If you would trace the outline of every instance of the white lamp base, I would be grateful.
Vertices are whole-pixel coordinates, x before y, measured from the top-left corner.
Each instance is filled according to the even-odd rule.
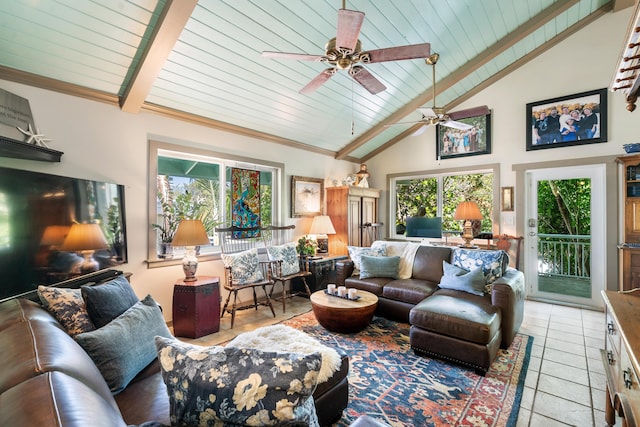
[[[198,260],[196,256],[195,246],[189,246],[185,248],[185,253],[183,259],[183,269],[185,276],[184,282],[190,282],[197,281],[197,277],[195,275],[198,265]]]

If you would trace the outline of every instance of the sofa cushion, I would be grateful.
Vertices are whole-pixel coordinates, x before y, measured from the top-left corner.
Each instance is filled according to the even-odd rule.
[[[254,426],[303,422],[318,426],[312,394],[316,387],[317,376],[321,365],[321,357],[319,353],[304,355],[297,353],[263,352],[259,350],[221,347],[200,347],[175,340],[157,337],[156,344],[164,380],[169,394],[171,421],[172,425],[211,425],[223,422]]]
[[[443,261],[443,269],[444,273],[439,285],[440,288],[457,290],[467,292],[476,295],[483,296],[486,280],[483,272],[480,267],[470,271],[452,265],[445,261]]]
[[[348,288],[353,288],[370,292],[374,294],[379,297],[383,295],[383,289],[386,284],[395,280],[390,278],[372,278],[362,279],[358,276],[352,276],[345,279],[345,286]]]
[[[82,296],[86,304],[87,311],[96,328],[100,328],[119,316],[132,306],[139,301],[139,300],[128,281],[124,276],[120,276],[103,284],[92,286],[83,286],[81,289]]]
[[[424,280],[408,279],[400,279],[388,282],[383,288],[382,297],[389,299],[414,304],[418,303],[429,296],[439,288],[437,283]]]
[[[37,290],[38,297],[42,303],[43,307],[55,317],[65,329],[69,335],[74,336],[80,333],[92,331],[95,327],[87,311],[85,302],[82,296],[80,289],[72,289],[51,287],[40,285]]]
[[[135,304],[121,315],[105,326],[94,331],[79,334],[75,338],[93,360],[113,393],[117,394],[125,388],[133,378],[156,358],[155,336],[173,337],[166,325],[160,309],[151,296],[147,297]]]
[[[264,280],[258,257],[258,252],[256,248],[233,254],[222,254],[222,259],[225,266],[232,269],[234,285],[241,285],[255,283]]]
[[[360,278],[362,279],[374,277],[384,277],[396,279],[398,278],[400,258],[399,256],[374,256],[362,255],[361,260]]]
[[[432,332],[483,345],[489,344],[500,330],[501,317],[499,308],[492,305],[490,297],[473,295],[465,292],[445,289],[440,289],[414,307],[410,312],[410,322],[412,326],[421,328]]]
[[[296,243],[292,242],[283,245],[269,246],[266,248],[270,260],[282,260],[282,276],[287,276],[300,272],[300,264],[298,254],[296,250]]]
[[[498,278],[502,276],[508,267],[508,256],[506,252],[502,250],[479,250],[459,248],[454,248],[451,260],[451,264],[469,271],[479,267],[482,269],[486,278],[486,283],[490,284]]]
[[[380,244],[375,247],[365,247],[347,246],[350,258],[354,264],[354,270],[353,275],[358,275],[361,268],[361,258],[363,255],[374,256],[386,256],[386,247],[384,244]]]
[[[412,278],[438,283],[443,275],[442,264],[442,260],[450,261],[452,249],[450,247],[438,246],[427,246],[423,245],[417,249],[414,260],[412,274]]]

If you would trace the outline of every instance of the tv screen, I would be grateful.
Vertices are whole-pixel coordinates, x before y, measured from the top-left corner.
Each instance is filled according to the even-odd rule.
[[[0,269],[3,279],[0,283],[0,300],[35,290],[39,284],[53,284],[77,277],[88,272],[82,268],[83,255],[79,252],[61,250],[72,223],[97,224],[108,245],[105,249],[96,250],[92,255],[98,270],[113,267],[127,262],[127,251],[123,185],[47,174],[43,173],[0,167]]]
[[[438,238],[442,237],[442,217],[408,217],[406,223],[406,236],[409,237]]]

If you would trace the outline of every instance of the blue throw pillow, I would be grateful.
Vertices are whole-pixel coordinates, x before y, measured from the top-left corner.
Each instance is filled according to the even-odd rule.
[[[153,361],[157,357],[154,336],[172,337],[158,305],[150,295],[134,305],[124,313],[102,328],[89,332],[79,334],[75,336],[76,341],[85,349],[96,365],[113,393],[116,394],[123,390],[135,376]]]
[[[469,271],[479,267],[483,272],[486,277],[486,283],[490,284],[502,276],[508,267],[508,254],[502,250],[477,250],[471,249],[455,248],[453,251],[451,264]]]
[[[483,297],[486,280],[481,268],[477,268],[473,270],[468,271],[443,261],[443,270],[444,274],[440,281],[439,288],[448,289],[466,292]]]
[[[96,328],[100,328],[119,316],[139,301],[130,284],[124,276],[120,276],[103,284],[92,286],[83,286],[81,289],[82,296],[85,302],[88,314]]]
[[[245,425],[256,426],[279,425],[300,425],[319,426],[312,395],[315,390],[322,357],[318,352],[305,355],[298,353],[270,352],[260,350],[229,347],[203,347],[181,342],[177,340],[157,337],[156,344],[163,377],[169,396],[171,425],[177,426],[220,425]]]
[[[374,256],[362,255],[361,260],[360,279],[380,277],[398,279],[400,258],[399,256]]]

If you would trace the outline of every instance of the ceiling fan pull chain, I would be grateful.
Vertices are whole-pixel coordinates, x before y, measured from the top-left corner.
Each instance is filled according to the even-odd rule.
[[[351,134],[352,136],[355,134],[355,130],[354,111],[354,86],[353,79],[351,79],[352,93],[351,101],[352,111],[351,130]]]

